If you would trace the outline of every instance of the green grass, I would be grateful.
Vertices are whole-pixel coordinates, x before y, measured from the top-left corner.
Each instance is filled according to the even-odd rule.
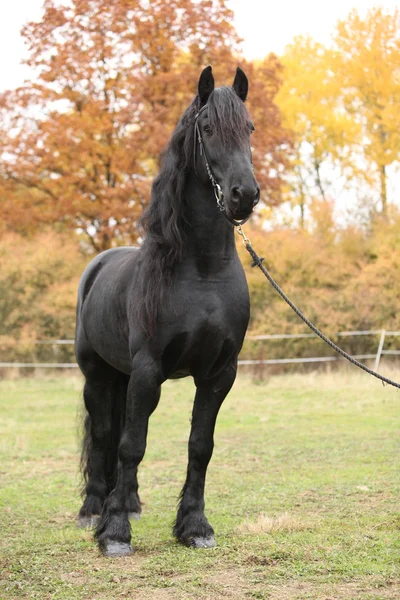
[[[141,498],[144,503],[142,519],[133,525],[134,556],[121,559],[106,559],[99,554],[90,532],[77,529],[75,519],[80,506],[78,466],[79,448],[78,432],[81,382],[78,377],[40,378],[11,380],[0,382],[0,511],[1,517],[0,600],[35,598],[43,600],[180,599],[247,599],[378,600],[400,598],[400,478],[399,465],[400,393],[363,375],[341,373],[333,375],[280,376],[258,385],[241,376],[221,410],[216,431],[214,456],[210,466],[206,491],[206,513],[215,530],[218,547],[212,550],[192,550],[179,546],[170,535],[178,497],[185,475],[187,441],[194,385],[188,380],[166,382],[159,407],[151,419],[147,452],[139,473]]]

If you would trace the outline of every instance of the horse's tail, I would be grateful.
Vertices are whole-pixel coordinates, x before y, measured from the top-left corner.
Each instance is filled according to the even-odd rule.
[[[109,417],[109,424],[107,437],[104,470],[107,487],[107,494],[114,489],[117,478],[118,449],[125,422],[126,399],[127,387],[129,381],[129,377],[122,374],[116,380],[114,384],[113,395]],[[84,495],[91,471],[93,446],[92,435],[92,419],[87,411],[84,418],[80,465],[80,470],[82,475],[83,481],[82,495]]]
[[[91,468],[92,441],[91,432],[91,419],[87,411],[84,418],[83,431],[83,435],[81,447],[80,467],[80,471],[82,475],[83,479],[83,487],[81,491],[81,495],[84,495],[86,485],[88,481]]]

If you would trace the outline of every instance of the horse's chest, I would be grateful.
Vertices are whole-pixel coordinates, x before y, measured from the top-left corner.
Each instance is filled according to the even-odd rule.
[[[169,377],[179,377],[191,374],[195,376],[209,376],[236,357],[242,344],[249,318],[249,307],[247,289],[239,291],[218,283],[213,286],[203,286],[193,283],[185,289],[181,288],[181,292],[170,317],[168,330],[170,335],[163,351],[163,364],[165,374]]]
[[[194,285],[185,291],[181,305],[182,310],[180,317],[187,327],[188,323],[199,335],[220,334],[228,335],[232,330],[246,328],[248,320],[249,309],[248,294],[247,289],[240,289],[233,286],[228,286],[222,282],[217,282],[213,285],[204,286],[198,285]]]

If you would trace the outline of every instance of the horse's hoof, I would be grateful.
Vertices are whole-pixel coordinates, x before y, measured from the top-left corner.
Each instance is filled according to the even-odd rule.
[[[211,548],[216,547],[216,542],[214,536],[210,536],[208,537],[192,537],[187,540],[187,545],[193,548],[202,548],[207,549]]]
[[[80,528],[91,529],[96,527],[100,520],[100,515],[92,515],[90,516],[79,516],[78,519],[78,527]]]
[[[134,551],[130,543],[126,543],[109,540],[100,544],[100,548],[104,556],[109,557],[120,557],[132,555]]]
[[[139,512],[129,512],[129,519],[134,520],[139,520],[141,515]]]

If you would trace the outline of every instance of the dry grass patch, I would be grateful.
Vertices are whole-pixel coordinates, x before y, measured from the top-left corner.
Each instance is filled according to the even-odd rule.
[[[310,529],[310,525],[307,523],[292,515],[287,512],[285,512],[280,515],[271,517],[262,512],[255,521],[247,520],[241,523],[238,529],[240,533],[251,534],[267,533],[271,534],[279,532],[287,532],[300,531]]]
[[[377,587],[369,585],[368,580],[357,582],[350,582],[343,584],[316,584],[308,582],[292,582],[280,585],[273,585],[267,586],[264,590],[266,595],[260,595],[259,597],[268,598],[268,600],[398,600],[400,593],[399,582],[387,582],[386,587]]]

